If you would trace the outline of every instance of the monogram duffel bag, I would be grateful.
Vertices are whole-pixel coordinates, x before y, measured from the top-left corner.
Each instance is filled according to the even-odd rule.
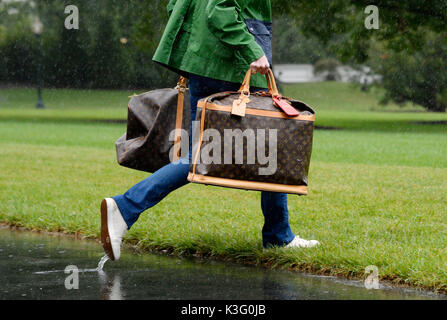
[[[176,89],[171,88],[154,90],[140,95],[133,96],[130,101],[128,107],[128,111],[127,132],[116,141],[116,151],[118,163],[123,166],[134,169],[153,173],[171,162],[179,159],[181,144],[181,136],[182,129],[189,133],[190,127],[190,102],[189,95],[186,85],[186,79],[181,77]],[[189,144],[189,139],[185,142]]]
[[[200,134],[196,134],[198,139],[194,138],[192,157],[188,181],[203,184],[250,190],[268,191],[302,195],[307,195],[309,165],[311,157],[315,116],[315,111],[305,103],[279,95],[273,74],[271,69],[266,76],[269,89],[267,93],[263,91],[250,94],[250,83],[251,71],[248,71],[240,90],[236,92],[223,92],[212,95],[199,101],[196,120],[200,122]]]

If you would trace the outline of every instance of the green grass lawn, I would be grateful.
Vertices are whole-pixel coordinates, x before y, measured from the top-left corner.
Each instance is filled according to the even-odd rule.
[[[447,292],[447,125],[420,125],[413,122],[447,120],[447,114],[424,113],[416,106],[407,106],[402,109],[394,105],[384,108],[378,104],[379,91],[365,93],[349,85],[337,83],[318,83],[286,86],[285,94],[307,102],[317,110],[317,125],[335,127],[342,130],[316,130],[310,176],[310,193],[308,197],[289,196],[290,220],[294,232],[305,238],[319,239],[322,244],[319,248],[292,250],[276,249],[263,251],[261,240],[262,217],[259,193],[198,185],[189,185],[171,194],[157,206],[144,213],[125,239],[143,249],[159,249],[181,254],[199,254],[250,263],[352,277],[362,277],[366,266],[377,265],[382,279]],[[125,124],[110,124],[90,121],[90,119],[125,119],[128,99],[133,92],[121,91],[46,90],[44,97],[48,110],[33,110],[35,93],[26,89],[9,89],[0,91],[0,221],[35,229],[76,233],[95,238],[99,236],[99,205],[102,197],[120,194],[148,174],[118,167],[115,157],[114,142],[125,130]]]

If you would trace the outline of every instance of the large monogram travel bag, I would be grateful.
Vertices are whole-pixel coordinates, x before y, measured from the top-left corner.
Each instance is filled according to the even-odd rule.
[[[176,89],[171,88],[154,90],[143,94],[131,97],[128,107],[128,111],[127,132],[116,141],[116,151],[118,163],[123,166],[134,169],[153,173],[170,162],[179,159],[181,142],[181,131],[182,129],[189,133],[190,127],[190,102],[189,95],[186,85],[186,79],[181,77]]]
[[[268,191],[302,195],[307,195],[309,166],[311,157],[315,116],[314,110],[305,103],[279,95],[273,74],[270,70],[266,76],[269,88],[269,92],[258,92],[250,94],[250,85],[251,71],[248,72],[239,91],[216,93],[198,102],[197,119],[200,123],[200,131],[193,147],[192,159],[188,181],[196,183],[250,190]]]

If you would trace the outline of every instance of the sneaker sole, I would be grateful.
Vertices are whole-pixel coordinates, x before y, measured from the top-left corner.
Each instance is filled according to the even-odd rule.
[[[108,257],[113,261],[115,260],[112,247],[108,229],[108,221],[107,217],[108,215],[107,202],[104,198],[101,204],[101,242],[104,250]]]

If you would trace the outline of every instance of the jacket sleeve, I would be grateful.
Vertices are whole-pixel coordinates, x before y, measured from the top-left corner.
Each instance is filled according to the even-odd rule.
[[[177,1],[178,0],[170,0],[167,6],[168,16],[168,17],[170,16]]]
[[[226,45],[232,47],[240,52],[244,59],[249,63],[256,61],[264,55],[262,48],[258,45],[253,36],[248,30],[241,13],[244,4],[250,2],[250,0],[210,0],[206,9],[207,21],[210,31],[221,41]]]

